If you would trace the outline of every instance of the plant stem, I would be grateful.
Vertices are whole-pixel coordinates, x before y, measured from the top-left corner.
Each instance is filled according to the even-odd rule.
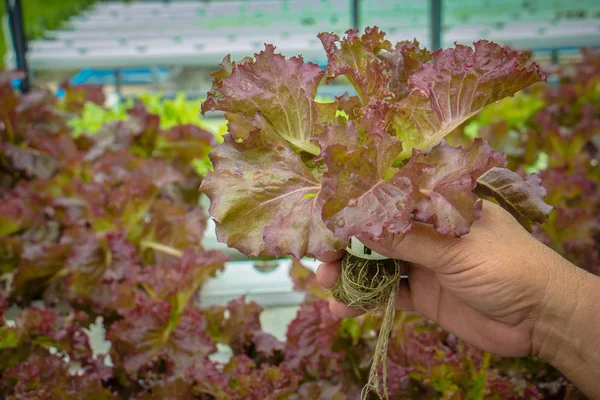
[[[7,113],[5,120],[6,131],[7,131],[9,142],[14,144],[15,141],[13,128],[11,123],[10,121],[10,117]]]
[[[154,250],[168,254],[180,258],[182,257],[183,253],[182,251],[172,247],[158,243],[150,241],[141,241],[140,245],[141,245],[142,248],[150,248]]]

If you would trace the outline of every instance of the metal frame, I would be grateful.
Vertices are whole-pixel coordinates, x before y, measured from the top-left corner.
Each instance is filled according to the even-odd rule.
[[[441,29],[442,25],[442,0],[430,0],[430,30],[431,50],[434,51],[439,49],[442,45]]]
[[[25,93],[30,90],[30,79],[27,58],[27,42],[24,27],[21,0],[6,0],[6,4],[10,30],[17,67],[17,69],[24,73],[25,75],[20,84],[21,91]]]
[[[360,7],[359,0],[350,0],[351,2],[352,22],[352,27],[356,29],[360,30]]]

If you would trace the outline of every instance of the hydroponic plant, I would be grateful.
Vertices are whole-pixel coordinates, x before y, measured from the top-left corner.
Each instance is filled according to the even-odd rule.
[[[431,224],[441,233],[458,237],[468,233],[470,225],[481,216],[482,200],[473,192],[496,199],[527,228],[545,220],[551,207],[543,202],[545,192],[537,176],[523,177],[505,168],[505,156],[491,149],[487,143],[478,138],[469,148],[448,146],[442,138],[486,106],[546,78],[535,63],[528,62],[525,55],[486,41],[478,41],[471,47],[461,45],[432,53],[420,48],[417,41],[393,44],[385,39],[385,33],[369,27],[361,37],[356,30],[350,30],[343,39],[334,34],[321,33],[319,37],[328,57],[327,72],[299,57],[286,58],[276,53],[274,45],[266,45],[265,50],[238,63],[225,58],[219,71],[213,74],[213,85],[202,111],[224,110],[229,132],[210,155],[214,168],[203,180],[202,189],[211,200],[210,214],[216,222],[218,239],[250,256],[274,256],[317,257],[324,252],[345,249],[352,238],[368,237],[374,240],[409,230],[413,220]],[[364,397],[371,388],[380,393],[378,372],[381,363],[383,383],[387,382],[386,368],[387,340],[393,324],[395,294],[400,278],[400,260],[363,260],[350,249],[343,261],[341,278],[333,289],[334,297],[349,304],[375,311],[385,310],[385,316]],[[347,78],[356,90],[357,96],[345,95],[330,103],[315,102],[317,88],[323,79],[328,83],[340,76]],[[384,383],[381,393],[387,397],[389,391]]]
[[[201,365],[216,348],[206,331],[205,313],[194,304],[194,295],[204,280],[222,268],[227,258],[219,252],[202,250],[201,243],[205,227],[205,214],[198,208],[197,194],[185,196],[186,182],[198,176],[190,167],[191,158],[204,156],[215,142],[212,134],[193,126],[180,125],[167,130],[159,129],[159,117],[149,113],[139,104],[131,112],[130,121],[106,125],[104,133],[74,141],[63,110],[80,108],[79,100],[90,96],[69,93],[62,102],[43,89],[21,96],[12,89],[11,80],[17,75],[2,73],[0,79],[0,265],[3,275],[0,290],[0,377],[0,397],[11,399],[34,398],[39,399],[74,398],[85,399],[132,398],[144,393],[157,382],[185,375],[192,366]],[[86,329],[98,316],[102,316],[110,343],[112,365],[92,351]]]

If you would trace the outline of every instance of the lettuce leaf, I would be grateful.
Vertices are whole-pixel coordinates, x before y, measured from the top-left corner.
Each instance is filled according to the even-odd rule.
[[[431,224],[442,233],[460,236],[468,233],[470,225],[481,215],[481,202],[473,192],[476,179],[491,168],[505,165],[505,158],[480,140],[467,149],[453,147],[441,142],[446,135],[484,107],[546,78],[535,63],[528,62],[526,55],[487,41],[477,41],[473,48],[461,45],[432,53],[420,48],[418,42],[400,42],[394,47],[377,27],[372,27],[360,36],[357,30],[349,30],[344,38],[326,32],[319,35],[328,58],[327,72],[299,57],[286,58],[276,53],[273,45],[265,45],[265,50],[238,63],[224,59],[220,70],[213,74],[213,85],[202,112],[217,110],[226,112],[229,132],[210,155],[214,170],[207,173],[200,188],[211,200],[210,213],[216,223],[218,239],[250,256],[317,256],[326,251],[343,249],[350,236],[367,235],[377,239],[386,232],[399,233],[411,228],[413,219]],[[316,101],[317,86],[343,76],[355,86],[358,96],[343,95],[328,103]]]
[[[246,255],[255,256],[282,255],[293,254],[299,258],[307,254],[316,256],[325,251],[340,247],[341,243],[326,227],[320,216],[323,200],[322,196],[315,196],[320,190],[320,181],[312,175],[310,169],[285,141],[270,131],[253,131],[245,141],[238,142],[227,134],[224,143],[211,152],[211,158],[215,171],[207,174],[201,187],[211,200],[210,213],[217,223],[217,236],[220,241],[226,242]]]
[[[123,319],[112,324],[106,338],[112,343],[111,354],[115,366],[122,369],[131,376],[138,377],[141,373],[154,368],[160,363],[175,364],[170,375],[177,377],[183,377],[191,366],[205,362],[208,356],[216,351],[216,347],[206,332],[206,322],[203,311],[192,305],[179,312],[169,302],[148,298],[142,302]]]
[[[423,151],[432,146],[466,120],[487,106],[532,84],[544,80],[545,76],[536,64],[527,62],[527,56],[522,53],[504,48],[497,44],[482,40],[474,43],[475,52],[470,46],[456,45],[455,49],[439,50],[433,53],[434,64],[423,64],[419,70],[408,79],[409,94],[399,102],[400,112],[394,116],[391,124],[397,136],[404,144],[404,150],[398,159],[405,159],[410,157],[413,147]]]
[[[276,53],[274,45],[266,45],[264,51],[256,55],[255,61],[247,61],[233,66],[230,75],[223,73],[223,78],[215,77],[218,94],[212,94],[203,105],[203,110],[218,110],[250,117],[260,116],[260,120],[264,122],[264,129],[275,132],[295,147],[310,154],[317,155],[319,150],[310,140],[316,129],[317,111],[314,102],[318,85],[325,73],[316,64],[304,62],[300,56],[288,59]]]

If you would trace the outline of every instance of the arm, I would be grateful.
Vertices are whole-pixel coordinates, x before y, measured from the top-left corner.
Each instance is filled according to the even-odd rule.
[[[561,259],[552,269],[553,273],[552,283],[544,300],[544,307],[533,332],[533,353],[548,362],[560,371],[574,384],[591,399],[600,399],[600,278],[578,268]]]

